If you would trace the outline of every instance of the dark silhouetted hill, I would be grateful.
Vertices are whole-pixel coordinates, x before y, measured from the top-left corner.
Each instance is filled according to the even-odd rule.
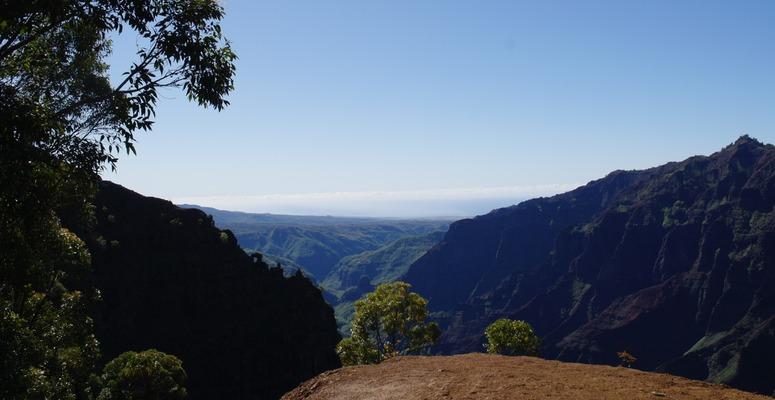
[[[300,382],[321,372],[340,366],[334,348],[339,339],[332,309],[324,301],[318,288],[301,275],[285,278],[279,268],[270,268],[257,256],[249,257],[239,247],[231,232],[217,229],[208,215],[198,210],[178,208],[168,201],[145,197],[110,182],[102,182],[96,199],[97,227],[91,243],[96,284],[101,291],[103,300],[96,311],[96,329],[104,357],[108,360],[125,351],[153,348],[178,356],[182,360],[189,377],[188,387],[191,399],[266,399],[277,398]]]

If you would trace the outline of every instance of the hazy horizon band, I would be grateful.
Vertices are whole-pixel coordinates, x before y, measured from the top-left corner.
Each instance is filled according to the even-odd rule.
[[[366,216],[377,217],[464,217],[482,214],[496,208],[506,207],[531,198],[549,196],[567,191],[579,186],[579,184],[547,184],[545,185],[485,187],[409,190],[328,192],[306,193],[243,195],[191,196],[174,197],[170,200],[177,204],[192,204],[224,210],[245,212],[299,215]]]

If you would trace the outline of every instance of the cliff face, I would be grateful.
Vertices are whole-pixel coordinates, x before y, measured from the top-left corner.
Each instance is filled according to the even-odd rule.
[[[271,269],[258,258],[247,256],[238,246],[232,232],[216,229],[208,215],[198,210],[178,208],[168,201],[142,196],[110,182],[102,182],[96,201],[97,225],[91,244],[96,285],[101,291],[103,300],[96,311],[96,329],[106,361],[125,351],[153,348],[178,356],[182,360],[189,377],[188,387],[191,399],[254,399],[277,398],[300,382],[321,372],[340,366],[334,348],[339,339],[332,310],[324,301],[319,290],[306,278],[300,275],[284,278],[280,269]]]
[[[642,171],[617,172],[568,193],[549,198],[537,199],[453,224],[442,242],[411,266],[406,278],[430,303],[430,307],[445,328],[441,350],[448,353],[481,350],[483,328],[495,319],[503,316],[528,320],[544,339],[544,355],[565,360],[599,363],[615,363],[617,351],[626,350],[638,357],[637,368],[662,370],[700,379],[706,379],[769,394],[775,390],[775,378],[767,364],[775,352],[775,147],[744,137],[717,153]]]

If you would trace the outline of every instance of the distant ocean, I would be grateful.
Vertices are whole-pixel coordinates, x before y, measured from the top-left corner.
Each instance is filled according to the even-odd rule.
[[[531,198],[552,195],[570,190],[580,185],[551,185],[479,188],[394,191],[345,192],[294,194],[258,195],[227,195],[172,198],[176,204],[195,204],[224,210],[249,212],[297,215],[326,215],[339,216],[416,218],[429,217],[469,217],[486,213],[493,209],[510,206]]]

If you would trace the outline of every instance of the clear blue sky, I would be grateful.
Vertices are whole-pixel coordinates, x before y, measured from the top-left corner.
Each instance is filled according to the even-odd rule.
[[[612,170],[644,168],[718,150],[744,132],[767,142],[775,142],[775,1],[395,1],[267,1],[225,0],[224,29],[239,56],[233,105],[223,113],[199,109],[177,92],[164,92],[153,133],[138,135],[137,156],[121,158],[118,174],[103,175],[144,194],[224,208],[271,212],[392,215],[475,214],[537,194],[550,193],[603,176]],[[126,68],[134,41],[119,37],[112,63]]]

